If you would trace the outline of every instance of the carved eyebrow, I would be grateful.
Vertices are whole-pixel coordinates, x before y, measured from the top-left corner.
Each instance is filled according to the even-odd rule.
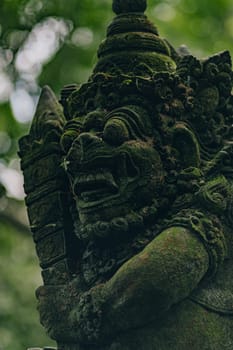
[[[81,120],[77,118],[73,119],[69,121],[65,124],[64,131],[71,129],[73,130],[77,129],[79,130],[83,128],[83,124],[82,120]]]
[[[122,107],[114,110],[110,112],[110,113],[106,115],[106,122],[113,117],[117,119],[123,120],[127,125],[131,134],[134,138],[140,137],[141,139],[145,140],[145,136],[146,132],[145,128],[142,122],[139,114],[132,110],[126,107]]]

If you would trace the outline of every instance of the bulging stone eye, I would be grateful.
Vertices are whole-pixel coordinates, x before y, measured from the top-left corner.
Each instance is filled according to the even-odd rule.
[[[66,153],[68,152],[71,147],[74,140],[83,132],[83,128],[80,118],[75,118],[68,122],[65,126],[63,135],[61,137],[60,143],[62,150]]]
[[[60,143],[61,147],[65,154],[66,153],[67,153],[71,147],[71,146],[73,142],[77,137],[79,134],[79,132],[75,130],[68,130],[62,135]]]
[[[93,129],[97,131],[101,131],[103,128],[103,113],[102,113],[98,111],[93,111],[95,112],[90,112],[86,117],[84,122],[83,127],[85,131],[89,131],[89,130]]]
[[[115,118],[112,119],[108,121],[107,121],[107,122],[104,128],[103,135],[103,139],[108,143],[115,146],[119,146],[120,145],[129,139],[129,132],[126,125],[125,124],[122,120]]]

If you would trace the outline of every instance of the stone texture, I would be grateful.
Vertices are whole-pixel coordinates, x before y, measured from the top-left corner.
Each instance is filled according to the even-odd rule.
[[[230,350],[233,346],[232,224],[233,220],[232,170],[233,138],[233,99],[231,94],[233,77],[229,52],[223,52],[201,61],[188,53],[180,55],[168,42],[160,38],[157,30],[143,13],[146,7],[146,1],[119,1],[113,1],[113,8],[117,16],[109,26],[106,39],[99,48],[97,64],[88,82],[81,86],[71,85],[64,87],[61,92],[62,109],[49,87],[44,87],[30,133],[20,141],[20,154],[25,180],[26,201],[34,241],[42,270],[44,285],[37,290],[38,306],[42,323],[51,337],[57,341],[59,350],[205,350]]]

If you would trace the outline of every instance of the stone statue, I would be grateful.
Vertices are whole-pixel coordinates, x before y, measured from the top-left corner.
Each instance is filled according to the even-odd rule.
[[[117,15],[108,28],[106,40],[100,45],[97,64],[89,81],[81,86],[71,85],[62,88],[60,104],[48,86],[43,89],[29,134],[20,140],[20,154],[25,180],[26,201],[32,232],[41,266],[44,285],[37,290],[41,321],[50,336],[57,341],[59,350],[216,350],[233,348],[233,239],[232,235],[233,213],[233,110],[231,57],[227,51],[203,60],[198,60],[187,52],[183,56],[160,37],[156,28],[145,16],[146,0],[113,0],[113,10]]]

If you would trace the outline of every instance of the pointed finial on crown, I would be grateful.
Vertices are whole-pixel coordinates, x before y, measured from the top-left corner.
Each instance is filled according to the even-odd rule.
[[[139,12],[143,13],[146,10],[147,6],[147,1],[145,0],[113,0],[113,4],[112,6],[113,10],[117,15],[126,13],[135,12]]]
[[[151,72],[164,71],[174,71],[175,67],[175,63],[171,56],[171,51],[168,44],[160,37],[156,27],[149,20],[144,13],[147,7],[147,0],[113,0],[112,4],[113,10],[116,14],[113,20],[108,27],[106,39],[100,45],[98,51],[98,61],[94,70],[94,74],[100,73],[118,74],[120,72],[127,75],[134,74],[135,71],[142,76],[148,76]]]

